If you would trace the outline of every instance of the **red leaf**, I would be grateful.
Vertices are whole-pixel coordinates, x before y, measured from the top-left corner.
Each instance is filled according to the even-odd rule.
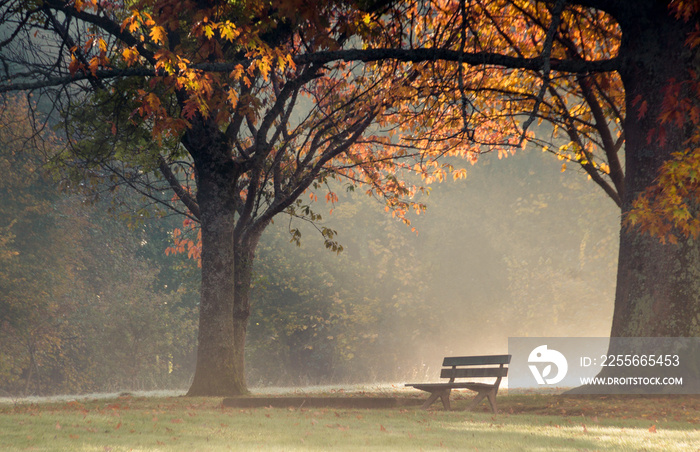
[[[642,101],[638,109],[638,118],[640,118],[640,119],[644,117],[648,109],[648,105],[646,100]]]

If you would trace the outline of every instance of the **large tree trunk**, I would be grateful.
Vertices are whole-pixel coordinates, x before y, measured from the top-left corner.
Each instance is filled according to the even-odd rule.
[[[665,3],[654,0],[629,1],[617,16],[623,31],[623,38],[620,54],[624,67],[620,72],[626,93],[626,147],[625,156],[626,172],[622,211],[623,216],[628,212],[635,197],[654,181],[663,162],[669,159],[672,153],[683,149],[683,144],[689,131],[674,125],[664,126],[664,137],[657,133],[660,129],[658,115],[662,108],[664,90],[671,82],[689,80],[693,57],[685,42],[688,32],[696,24],[677,20],[670,15]],[[700,336],[700,240],[682,239],[678,245],[662,244],[658,239],[641,235],[636,230],[621,227],[617,287],[611,337]],[[648,108],[646,114],[640,115],[641,100],[646,101]]]
[[[247,393],[243,370],[236,365],[235,330],[233,319],[235,293],[234,273],[235,251],[234,247],[235,205],[234,187],[236,178],[235,169],[225,149],[225,140],[221,140],[217,129],[200,123],[195,125],[187,133],[183,141],[195,160],[197,171],[197,199],[200,211],[202,246],[201,258],[202,272],[197,355],[194,380],[188,392],[188,396],[233,396]]]
[[[232,316],[234,329],[234,364],[237,370],[242,374],[245,372],[245,349],[247,329],[251,310],[250,297],[250,292],[252,284],[253,264],[255,250],[259,241],[260,234],[258,233],[242,241],[236,241],[235,256],[234,299],[234,303]],[[243,384],[245,388],[245,380]]]

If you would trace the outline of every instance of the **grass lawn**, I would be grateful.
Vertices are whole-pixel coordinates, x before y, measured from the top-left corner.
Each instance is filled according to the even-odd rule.
[[[276,408],[235,409],[222,407],[221,398],[146,397],[129,396],[109,399],[90,399],[62,402],[0,404],[0,451],[88,451],[107,452],[128,451],[329,450],[446,450],[609,451],[700,451],[700,396],[584,396],[498,395],[500,414],[492,415],[484,404],[475,412],[462,411],[471,393],[457,393],[453,395],[455,411],[445,412],[436,403],[435,410],[425,411],[412,407],[390,409]],[[419,392],[396,391],[398,397],[425,397]],[[372,393],[343,394],[343,396],[372,397]]]

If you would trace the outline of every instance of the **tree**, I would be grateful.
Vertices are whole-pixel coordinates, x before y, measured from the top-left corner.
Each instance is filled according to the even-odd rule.
[[[129,10],[114,2],[48,2],[8,2],[2,10],[4,71],[0,91],[56,88],[64,95],[74,95],[77,88],[100,93],[94,104],[118,106],[110,124],[116,138],[124,130],[150,130],[164,149],[107,147],[116,151],[97,160],[78,152],[81,162],[109,163],[120,158],[129,164],[118,178],[135,186],[136,175],[158,171],[201,227],[202,284],[198,363],[190,395],[245,393],[242,353],[249,311],[250,267],[259,236],[275,215],[284,212],[313,218],[315,214],[299,198],[306,190],[322,188],[328,177],[345,177],[386,198],[389,208],[400,214],[411,205],[402,199],[413,191],[395,175],[412,166],[398,159],[416,155],[423,180],[442,179],[451,166],[436,162],[436,156],[461,154],[474,158],[484,144],[508,153],[528,140],[539,140],[528,129],[535,120],[546,120],[568,136],[570,145],[558,154],[576,163],[628,213],[637,195],[653,184],[662,166],[687,139],[690,127],[661,127],[656,112],[665,113],[669,87],[693,85],[696,47],[685,45],[698,20],[694,2],[565,0],[533,2],[510,0],[442,2],[332,2],[319,9],[295,2],[200,2],[142,1]],[[694,241],[683,239],[671,248],[632,229],[622,228],[613,336],[696,336],[699,291],[692,270],[696,254]],[[194,191],[173,168],[194,168]],[[80,137],[79,130],[69,128],[68,138]],[[333,248],[333,231],[323,231]],[[624,136],[625,158],[620,157]]]
[[[570,138],[570,152],[559,156],[578,164],[621,208],[623,218],[627,217],[639,195],[654,187],[668,188],[655,182],[660,170],[670,161],[672,166],[679,152],[694,142],[695,102],[690,100],[696,86],[698,4],[694,2],[571,1],[531,2],[463,2],[446,3],[445,11],[456,13],[451,33],[435,24],[442,24],[438,7],[433,14],[412,13],[409,6],[402,12],[408,23],[421,23],[422,28],[442,31],[431,36],[434,57],[460,63],[486,63],[490,81],[471,76],[468,83],[460,78],[459,66],[453,73],[458,92],[474,92],[471,108],[479,101],[499,106],[508,118],[521,117],[524,123],[513,125],[525,137],[531,120],[544,119]],[[697,336],[700,303],[695,270],[697,266],[697,243],[681,229],[676,245],[668,246],[634,228],[622,227],[616,298],[611,336]],[[382,57],[414,61],[424,49],[403,50],[396,40],[383,42]],[[412,31],[403,33],[404,42],[422,44]],[[677,184],[690,189],[695,182],[691,173]],[[693,206],[695,193],[687,189],[684,196]],[[692,167],[693,159],[685,152],[685,168]],[[465,48],[476,50],[467,54],[456,50]]]
[[[69,77],[58,85],[67,99],[76,97],[72,82],[99,93],[88,100],[90,107],[115,107],[110,123],[112,135],[95,133],[101,124],[86,120],[83,97],[63,109],[70,119],[66,123],[66,137],[73,141],[67,161],[76,165],[83,179],[96,177],[106,168],[116,181],[140,189],[160,203],[167,203],[152,194],[154,187],[142,177],[157,171],[187,210],[185,214],[200,224],[202,280],[197,370],[189,394],[236,394],[245,392],[243,353],[250,307],[249,298],[253,254],[263,230],[280,211],[314,220],[320,217],[299,199],[307,189],[320,189],[328,178],[345,177],[356,183],[366,183],[400,216],[411,204],[401,199],[413,191],[393,175],[401,165],[395,159],[408,157],[414,149],[376,133],[391,104],[378,101],[381,86],[366,77],[361,67],[343,63],[328,68],[319,63],[296,64],[289,55],[306,50],[325,50],[342,44],[363,25],[361,11],[334,5],[319,17],[292,5],[236,4],[192,4],[157,2],[129,13],[110,4],[34,3],[20,2],[7,4],[3,17],[16,27],[4,42],[8,72],[17,63],[33,68],[41,52],[14,47],[25,32],[43,22],[57,38],[56,75]],[[191,63],[216,65],[221,60],[237,62],[222,73],[187,67]],[[104,69],[141,73],[109,85],[111,75],[103,74]],[[86,149],[80,142],[86,134],[102,138],[99,146]],[[158,147],[144,138],[144,130],[152,128]],[[436,155],[454,146],[453,140],[434,148]],[[332,249],[334,230],[321,230]],[[15,88],[23,85],[22,74],[13,74]],[[336,195],[330,191],[325,197],[332,202]],[[426,166],[432,164],[426,153]]]

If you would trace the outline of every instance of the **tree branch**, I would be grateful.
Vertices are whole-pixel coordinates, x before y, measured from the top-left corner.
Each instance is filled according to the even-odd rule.
[[[399,49],[388,48],[377,49],[354,49],[331,51],[323,51],[299,55],[293,58],[295,64],[309,64],[314,63],[323,64],[339,61],[349,62],[353,61],[370,62],[389,60],[418,63],[430,61],[446,61],[476,65],[500,66],[513,69],[542,70],[545,65],[545,60],[542,56],[531,58],[514,57],[497,53],[487,52],[462,53],[456,50],[433,48]],[[592,61],[575,59],[565,60],[552,58],[548,59],[551,70],[561,72],[576,74],[586,74],[594,72],[608,72],[617,71],[620,66],[620,58],[614,58]],[[16,83],[9,81],[0,86],[0,93],[5,92],[37,89],[68,84],[93,78],[91,73],[77,73],[70,76],[51,77],[40,81],[22,82]],[[142,67],[143,68],[111,69],[103,69],[96,71],[96,78],[105,79],[136,76],[141,77],[157,75],[154,69]],[[246,61],[235,61],[233,62],[191,64],[190,68],[208,72],[229,73],[238,65]]]
[[[522,58],[490,52],[473,52],[462,53],[454,50],[438,48],[421,48],[409,49],[387,48],[378,48],[376,49],[354,49],[331,51],[323,51],[300,55],[294,57],[295,64],[322,63],[329,63],[335,61],[351,61],[374,62],[384,60],[394,60],[417,63],[429,61],[442,61],[461,62],[472,65],[485,65],[516,69],[542,70],[544,66],[544,58],[540,56],[532,58]],[[618,57],[608,59],[592,61],[582,60],[564,60],[553,58],[549,59],[552,70],[560,72],[574,73],[607,72],[617,71],[620,67],[620,61]]]
[[[197,219],[201,219],[199,205],[187,190],[182,186],[166,161],[163,156],[159,152],[158,156],[159,170],[170,186],[173,191],[188,209]]]

